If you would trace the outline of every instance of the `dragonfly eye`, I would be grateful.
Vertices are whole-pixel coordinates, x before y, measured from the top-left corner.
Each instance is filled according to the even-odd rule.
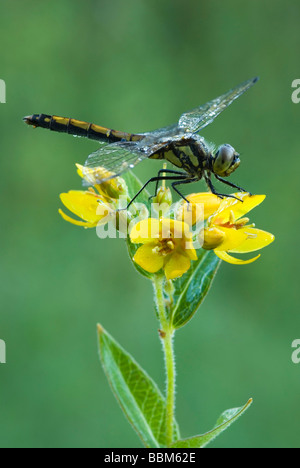
[[[213,169],[214,173],[220,176],[226,177],[236,170],[240,164],[239,154],[235,150],[232,146],[228,144],[223,144],[218,150],[215,155],[213,162]]]

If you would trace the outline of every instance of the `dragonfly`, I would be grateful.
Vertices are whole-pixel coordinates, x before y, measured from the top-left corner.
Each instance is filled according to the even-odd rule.
[[[221,198],[228,197],[236,198],[235,196],[219,193],[213,184],[212,177],[232,188],[244,192],[248,191],[226,179],[240,166],[240,154],[229,144],[223,144],[217,148],[212,144],[206,141],[199,133],[210,124],[230,105],[258,81],[258,76],[242,83],[224,94],[188,112],[182,114],[176,124],[145,133],[127,133],[74,119],[44,114],[36,114],[24,117],[26,123],[34,127],[40,127],[81,137],[86,137],[100,142],[100,148],[88,156],[83,169],[83,174],[87,185],[100,184],[110,179],[120,176],[126,171],[130,170],[146,159],[156,159],[171,163],[172,169],[161,169],[155,177],[151,177],[129,203],[128,208],[146,187],[152,182],[156,182],[156,193],[160,181],[171,181],[172,188],[182,199],[189,202],[179,189],[179,186],[196,182],[204,179],[210,192]]]

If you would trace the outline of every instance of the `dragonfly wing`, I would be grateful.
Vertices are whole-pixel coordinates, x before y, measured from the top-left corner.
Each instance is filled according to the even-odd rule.
[[[184,130],[177,125],[179,124],[174,124],[169,126],[154,130],[143,134],[145,138],[142,141],[142,145],[146,146],[152,142],[154,142],[157,144],[163,144],[166,142],[171,140],[180,135],[181,135],[185,134]]]
[[[233,89],[213,100],[189,112],[183,114],[179,119],[178,126],[186,132],[190,133],[194,133],[198,132],[214,121],[214,119],[234,101],[257,82],[259,78],[253,78],[239,85]]]
[[[123,141],[125,142],[118,142],[101,146],[97,151],[89,155],[88,159],[87,159],[83,168],[83,174],[86,183],[93,185],[96,183],[99,184],[107,180],[111,179],[120,175],[126,171],[132,169],[140,162],[149,156],[142,146],[138,146],[137,142]]]

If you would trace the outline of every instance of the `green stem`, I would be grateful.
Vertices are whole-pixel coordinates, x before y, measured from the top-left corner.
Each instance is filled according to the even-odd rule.
[[[173,441],[174,427],[175,395],[175,380],[176,376],[175,371],[175,364],[173,342],[174,329],[168,320],[166,312],[164,294],[163,295],[164,281],[164,275],[155,275],[154,282],[153,280],[157,309],[161,327],[160,334],[164,352],[166,371],[167,385],[166,408],[166,438],[167,446],[171,445]]]

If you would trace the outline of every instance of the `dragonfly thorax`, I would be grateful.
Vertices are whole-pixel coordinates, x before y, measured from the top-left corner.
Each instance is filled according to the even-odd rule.
[[[204,139],[197,136],[191,136],[193,137],[179,139],[172,142],[161,151],[151,156],[151,159],[164,159],[172,164],[188,173],[191,177],[202,178],[204,171],[209,169],[210,163],[212,157],[210,149],[204,140]]]

